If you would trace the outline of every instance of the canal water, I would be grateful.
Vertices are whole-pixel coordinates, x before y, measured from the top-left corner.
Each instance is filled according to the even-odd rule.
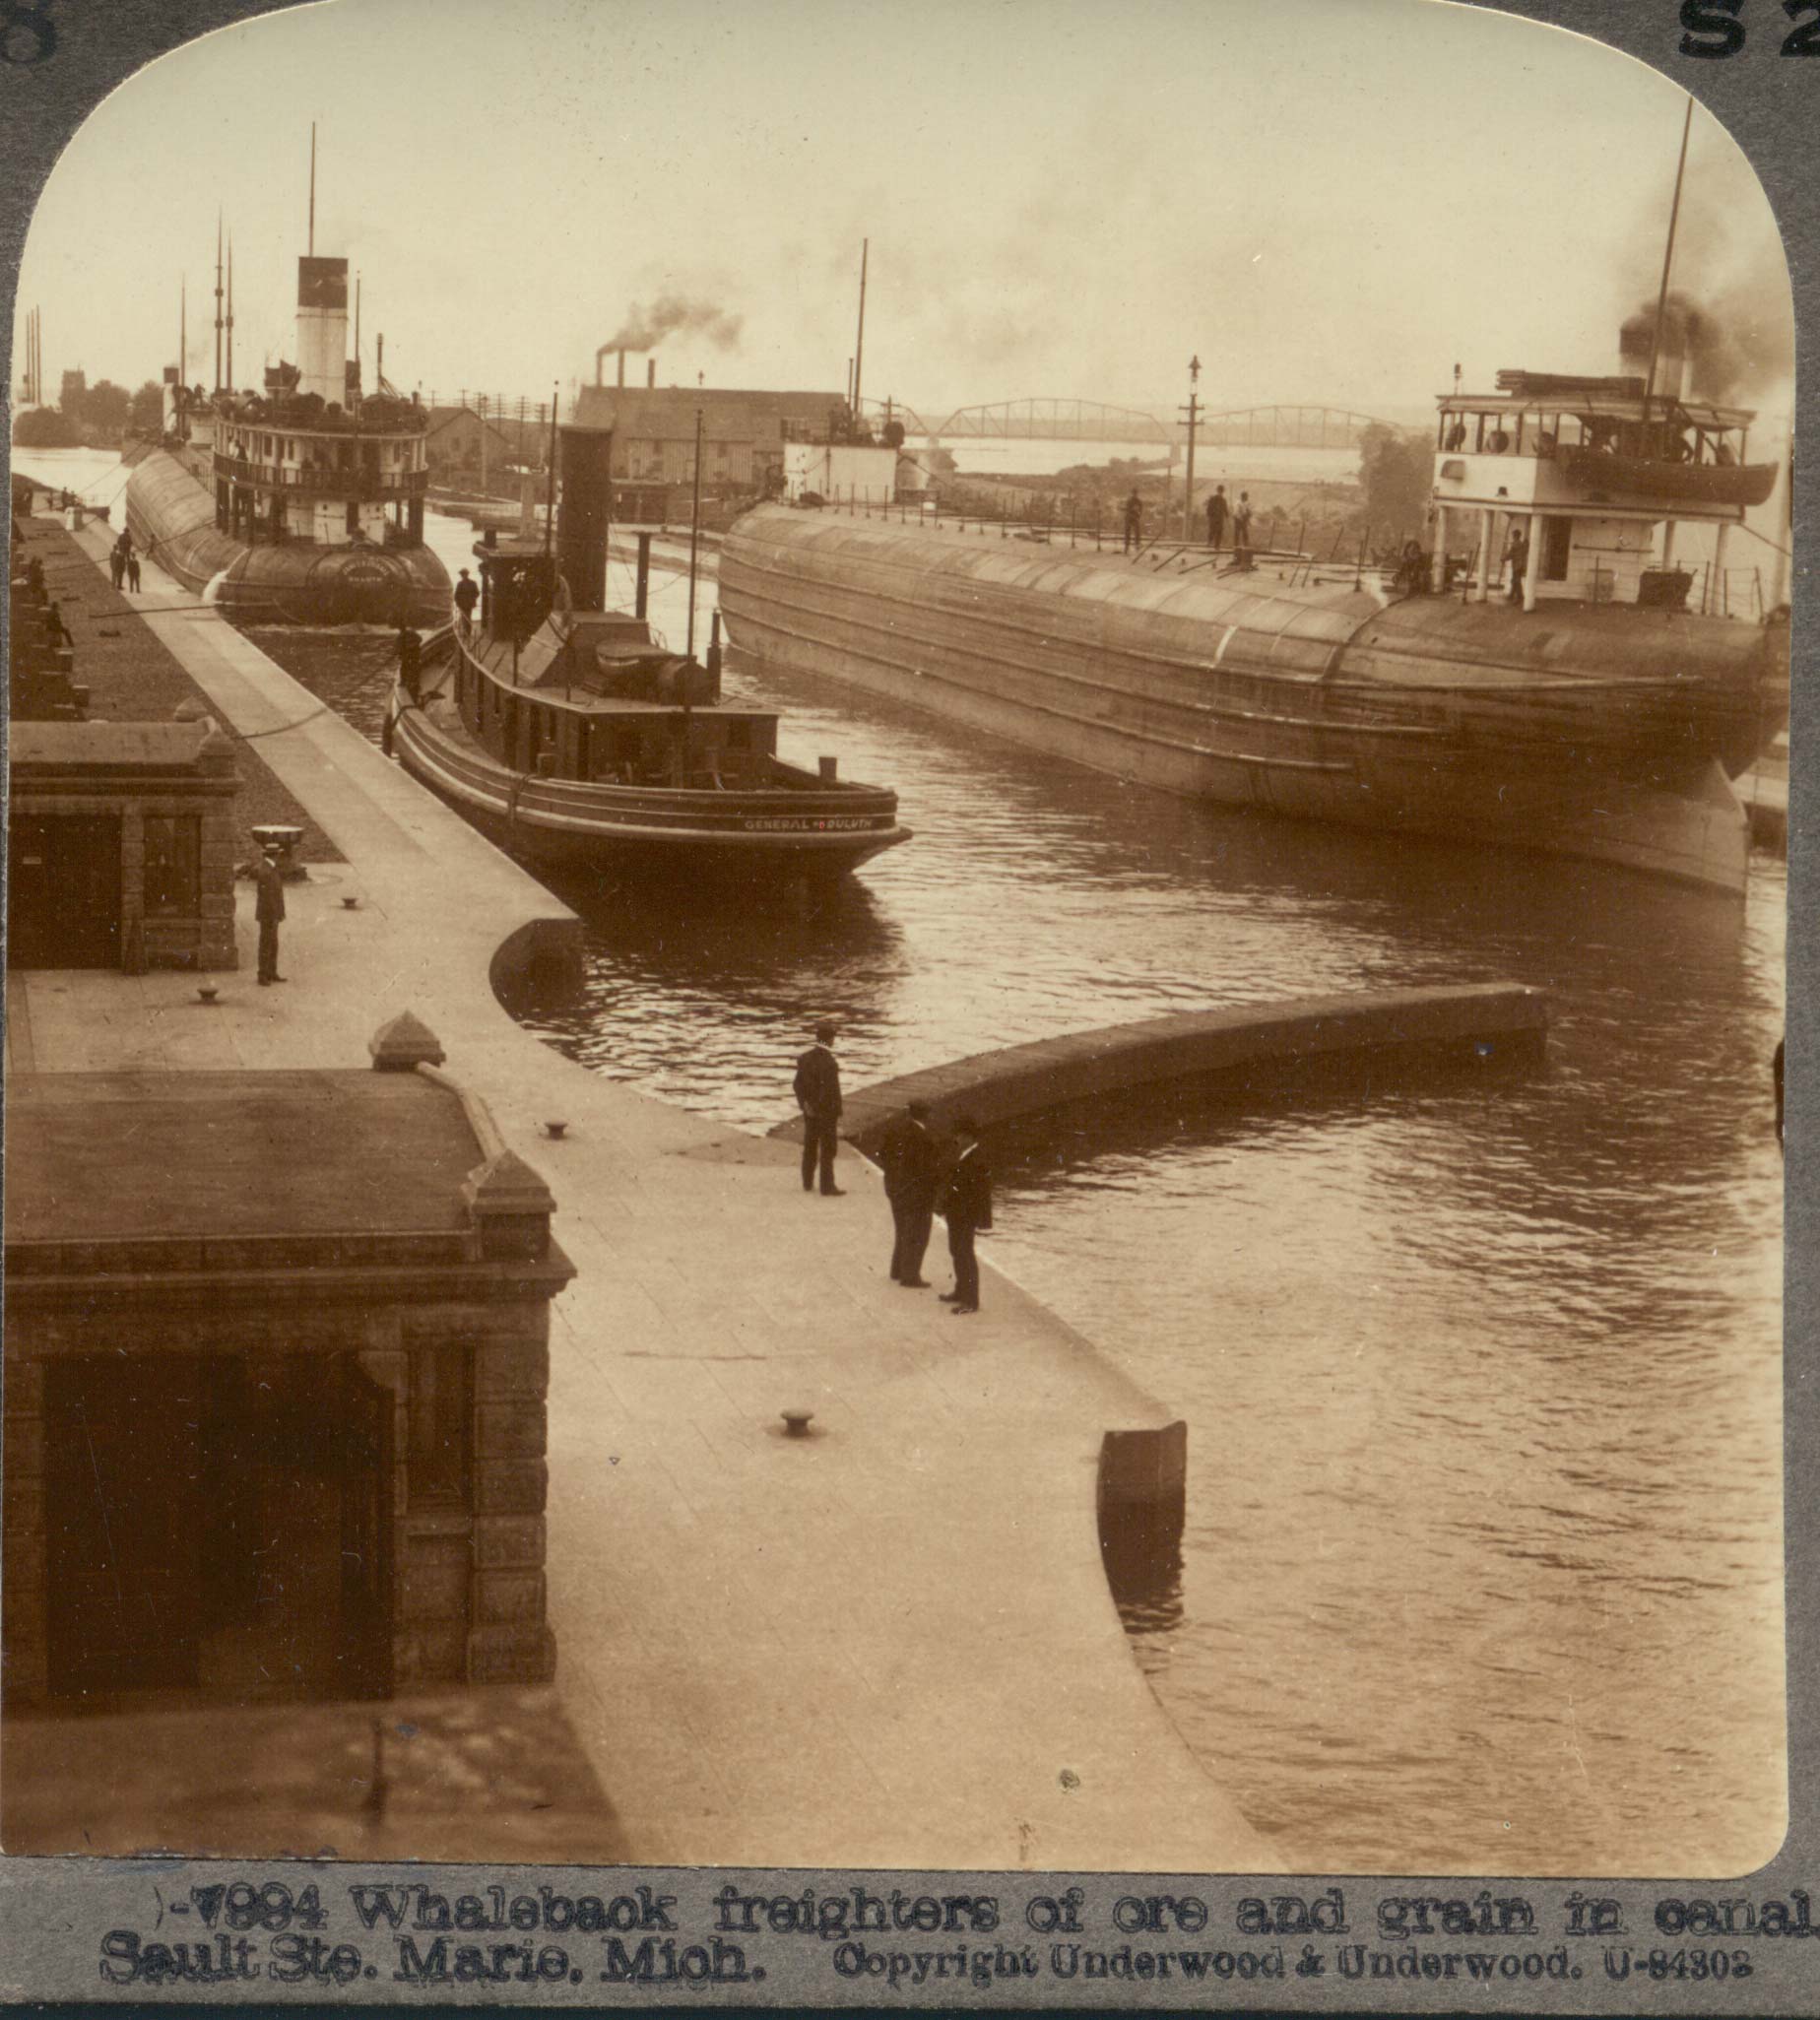
[[[1190,1481],[1180,1576],[1126,1610],[1136,1655],[1196,1755],[1302,1870],[1737,1874],[1780,1842],[1784,1800],[1781,1403],[1781,1165],[1771,1119],[1769,1061],[1783,1023],[1785,872],[1761,857],[1741,903],[1593,867],[1347,833],[1191,805],[1106,779],[822,680],[729,673],[728,688],[781,709],[784,753],[895,787],[916,841],[870,864],[822,909],[625,886],[563,890],[588,922],[585,981],[576,993],[517,1007],[547,1040],[600,1073],[752,1130],[790,1112],[790,1065],[816,1017],[834,1018],[849,1086],[1015,1041],[1184,1009],[1340,991],[1505,979],[1546,989],[1554,1020],[1543,1068],[1440,1076],[1406,1073],[1293,1094],[1260,1083],[1235,1105],[1170,1096],[1018,1133],[992,1146],[1001,1190],[988,1253],[1189,1422]],[[653,613],[672,646],[683,645],[685,593],[674,553],[661,559]],[[432,536],[453,569],[473,535],[439,519]],[[374,729],[371,682],[339,701]]]

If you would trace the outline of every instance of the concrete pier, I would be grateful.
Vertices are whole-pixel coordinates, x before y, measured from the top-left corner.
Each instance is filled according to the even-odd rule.
[[[1087,1030],[984,1053],[870,1085],[845,1096],[841,1133],[862,1148],[874,1146],[884,1128],[913,1098],[925,1100],[938,1127],[969,1113],[984,1126],[1021,1119],[1094,1098],[1180,1080],[1227,1077],[1243,1090],[1286,1068],[1336,1059],[1494,1059],[1534,1053],[1546,1037],[1547,1004],[1540,990],[1498,983],[1324,997],[1181,1013]],[[771,1136],[801,1141],[801,1121],[797,1117],[776,1125]]]
[[[12,973],[8,1064],[49,1072],[106,1067],[343,1067],[362,1061],[372,1032],[409,1008],[439,1037],[453,1075],[488,1101],[505,1142],[545,1177],[557,1201],[555,1232],[580,1273],[552,1310],[549,1462],[549,1615],[557,1640],[556,1692],[613,1809],[629,1859],[645,1863],[1270,1870],[1293,1860],[1251,1829],[1181,1740],[1138,1670],[1109,1593],[1095,1523],[1106,1433],[1166,1433],[1169,1413],[1027,1294],[989,1273],[984,1311],[965,1325],[887,1280],[890,1221],[875,1176],[849,1169],[844,1200],[803,1193],[793,1150],[667,1107],[571,1064],[511,1021],[493,995],[492,970],[572,943],[576,922],[552,896],[218,618],[148,566],[140,613],[228,724],[246,736],[342,855],[288,893],[283,989],[254,989],[249,958],[207,1010],[184,974]],[[1169,1465],[1168,1439],[1121,1455],[1119,1484]],[[813,1410],[810,1437],[787,1436],[784,1409]],[[251,947],[251,895],[242,885],[237,930]],[[522,1856],[523,1840],[502,1830],[498,1857]],[[106,534],[83,537],[100,570]]]

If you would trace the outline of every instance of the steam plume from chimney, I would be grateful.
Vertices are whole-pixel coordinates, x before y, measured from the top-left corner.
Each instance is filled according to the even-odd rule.
[[[739,344],[744,320],[711,302],[692,299],[680,293],[666,293],[647,305],[633,304],[618,331],[602,348],[643,353],[653,351],[668,337],[677,334],[702,337],[717,350],[725,351]]]
[[[1671,396],[1680,390],[1677,360],[1686,359],[1686,395],[1721,403],[1767,374],[1768,361],[1751,343],[1752,328],[1733,311],[1728,317],[1703,306],[1684,293],[1672,291],[1665,300],[1656,391]],[[1620,330],[1619,349],[1626,369],[1647,374],[1656,331],[1657,303],[1652,297],[1626,318]]]

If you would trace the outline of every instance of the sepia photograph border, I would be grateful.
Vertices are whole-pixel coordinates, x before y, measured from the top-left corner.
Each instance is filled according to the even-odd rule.
[[[233,1874],[325,1886],[429,1881],[449,1892],[549,1885],[564,1893],[669,1900],[679,1942],[712,1942],[715,1892],[731,1880],[745,1893],[973,1894],[996,1902],[995,1947],[1007,1962],[989,1975],[839,1976],[825,1942],[764,1932],[748,1939],[740,1977],[643,1986],[557,1983],[422,1989],[375,1979],[153,1987],[110,1984],[96,1963],[107,1930],[149,1926],[166,1906],[159,1884],[200,1860],[0,1857],[0,2002],[171,2005],[686,2005],[926,2008],[1122,2006],[1222,2010],[1796,2013],[1820,2010],[1820,1908],[1812,1930],[1749,1943],[1750,1975],[1693,1984],[1637,1968],[1620,1980],[1602,1962],[1616,1939],[1636,1958],[1681,1950],[1702,1932],[1686,1904],[1715,1895],[1788,1901],[1820,1889],[1820,1356],[1815,1311],[1820,1216],[1814,1186],[1816,870],[1813,828],[1820,796],[1810,752],[1820,670],[1820,621],[1812,570],[1820,477],[1820,409],[1811,395],[1796,406],[1789,815],[1784,1362],[1786,1606],[1789,1828],[1779,1854],[1757,1873],[1725,1881],[1406,1876],[862,1871],[766,1871],[328,1865],[233,1860]],[[1791,15],[1775,0],[1705,7],[1662,0],[1430,0],[1517,16],[1583,34],[1653,67],[1695,97],[1749,157],[1783,228],[1793,286],[1801,369],[1820,331],[1820,64],[1781,56]],[[37,0],[0,13],[38,16],[52,31],[44,61],[0,63],[0,248],[10,308],[32,211],[62,149],[100,98],[149,61],[210,32],[308,0]],[[1526,1945],[1553,1962],[1468,1987],[1432,1977],[1347,1979],[1295,1973],[1306,1936],[1329,1929],[1315,1904],[1337,1901],[1352,1941],[1369,1943],[1384,1903],[1416,1896],[1473,1902],[1481,1894],[1534,1904]],[[1142,1930],[1142,1915],[1121,1904],[1162,1897],[1204,1903],[1203,1945],[1276,1947],[1289,1961],[1281,1977],[1231,1976],[1196,1985],[1118,1975],[1067,1985],[1018,1969],[1018,1954],[1074,1925],[1111,1950]],[[1693,17],[1736,17],[1748,33],[1730,56],[1682,54]],[[1353,0],[1360,37],[1369,37],[1373,0]]]

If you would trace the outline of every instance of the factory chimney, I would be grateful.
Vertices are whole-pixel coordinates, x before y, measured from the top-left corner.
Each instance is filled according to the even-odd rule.
[[[625,384],[625,368],[626,351],[622,348],[618,351],[618,373],[617,384],[619,389],[623,389]]]
[[[647,388],[654,389],[656,384],[656,361],[654,356],[648,359],[647,372]]]

